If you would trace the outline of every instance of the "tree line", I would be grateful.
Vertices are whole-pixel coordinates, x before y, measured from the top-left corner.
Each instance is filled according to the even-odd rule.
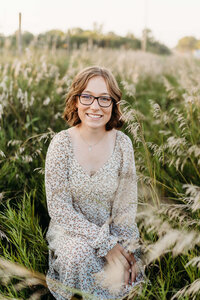
[[[22,32],[22,48],[30,47],[30,46],[34,48],[65,49],[69,51],[73,49],[79,49],[84,43],[89,50],[94,47],[111,48],[136,49],[141,49],[142,45],[142,40],[135,37],[133,33],[129,33],[125,36],[118,35],[113,32],[104,33],[98,28],[91,30],[84,30],[80,28],[72,28],[65,32],[58,30],[51,30],[41,34],[35,35],[30,32],[26,31]],[[171,54],[171,50],[165,45],[155,40],[150,29],[146,29],[146,51],[158,54],[167,55]],[[18,30],[14,34],[7,36],[0,34],[0,48],[7,48],[15,50],[17,47],[17,42]]]

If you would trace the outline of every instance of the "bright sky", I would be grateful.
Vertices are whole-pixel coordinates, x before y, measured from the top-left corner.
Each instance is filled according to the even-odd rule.
[[[0,33],[7,35],[12,34],[18,29],[18,13],[22,12],[22,30],[31,32],[36,34],[53,29],[59,29],[65,32],[70,28],[75,27],[80,27],[83,29],[92,29],[95,21],[98,25],[103,24],[103,32],[113,31],[117,34],[124,35],[129,32],[131,32],[140,39],[146,22],[147,27],[151,29],[153,35],[156,39],[170,47],[176,46],[178,40],[184,36],[192,35],[200,40],[200,19],[199,15],[200,9],[200,0],[99,0],[20,0],[0,0]]]

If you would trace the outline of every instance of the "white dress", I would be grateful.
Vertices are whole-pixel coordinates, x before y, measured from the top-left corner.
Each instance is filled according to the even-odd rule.
[[[126,250],[130,250],[130,242],[139,239],[139,233],[135,219],[137,208],[137,178],[135,168],[134,153],[131,139],[121,131],[117,130],[116,140],[114,150],[109,159],[91,176],[84,171],[74,154],[71,137],[67,129],[55,134],[48,147],[45,164],[45,185],[48,211],[51,219],[46,237],[49,250],[49,268],[46,277],[48,288],[55,298],[60,300],[69,299],[75,294],[77,290],[82,292],[83,299],[120,299],[129,293],[132,287],[123,287],[114,292],[102,284],[93,274],[104,274],[106,263],[105,255],[119,242]],[[140,247],[133,252],[140,270],[133,285],[144,282],[144,266],[140,257]]]

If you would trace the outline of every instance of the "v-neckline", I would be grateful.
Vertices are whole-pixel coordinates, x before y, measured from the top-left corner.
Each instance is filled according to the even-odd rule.
[[[67,128],[66,132],[69,138],[69,143],[72,156],[74,160],[78,166],[81,171],[89,178],[93,178],[99,173],[104,170],[105,167],[109,164],[113,157],[116,151],[117,146],[118,142],[117,143],[118,135],[118,130],[116,130],[116,134],[115,141],[114,149],[111,155],[107,160],[95,173],[91,175],[87,173],[83,167],[79,162],[75,156],[73,148],[73,145],[71,136]]]

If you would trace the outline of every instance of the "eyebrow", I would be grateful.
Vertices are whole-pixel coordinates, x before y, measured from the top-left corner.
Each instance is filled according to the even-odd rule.
[[[86,90],[88,91],[84,91],[84,93],[89,92],[87,93],[91,93],[93,92]],[[100,95],[104,95],[105,94],[110,95],[107,93],[100,93]]]

